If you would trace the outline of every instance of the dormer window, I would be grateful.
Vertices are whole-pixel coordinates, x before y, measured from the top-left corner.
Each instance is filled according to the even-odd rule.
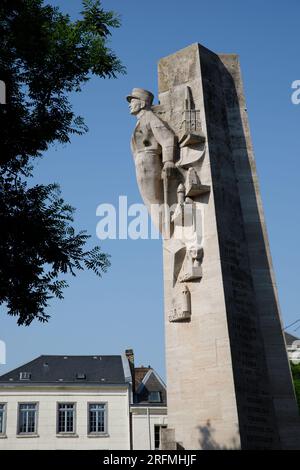
[[[86,380],[86,374],[84,373],[77,373],[76,375],[76,379],[79,380]]]
[[[161,403],[161,392],[157,391],[150,391],[148,397],[148,401],[154,403]]]
[[[29,372],[20,372],[19,377],[20,380],[30,380],[31,378],[31,373]]]

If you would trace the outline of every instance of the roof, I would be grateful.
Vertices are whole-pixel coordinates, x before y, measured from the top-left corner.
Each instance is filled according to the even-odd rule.
[[[135,385],[135,390],[137,390],[146,375],[151,368],[150,366],[148,367],[140,366],[142,367],[135,367],[134,371]]]
[[[300,338],[297,337],[289,333],[285,332],[284,331],[285,341],[287,345],[292,345],[294,341],[300,341]]]
[[[126,384],[122,356],[118,355],[112,356],[73,356],[43,355],[1,376],[0,377],[0,385],[6,383],[26,384],[43,383],[51,384],[55,383],[82,384]],[[20,379],[20,372],[26,372],[30,374],[30,380]]]
[[[139,367],[135,369],[135,389],[134,406],[149,406],[150,403],[152,407],[153,406],[167,406],[167,399],[166,386],[162,380],[156,372],[150,367]],[[160,392],[161,402],[152,402],[150,398],[150,392]]]

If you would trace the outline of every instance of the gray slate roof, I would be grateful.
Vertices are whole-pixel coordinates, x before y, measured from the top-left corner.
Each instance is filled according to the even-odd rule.
[[[23,384],[46,383],[51,383],[88,384],[125,384],[124,370],[121,356],[63,356],[43,355],[1,376],[0,377],[0,385],[6,383],[15,384],[13,383]],[[20,372],[25,372],[30,373],[30,380],[20,380]],[[77,378],[79,374],[84,374],[86,378]]]
[[[289,333],[285,332],[284,331],[285,340],[287,345],[292,345],[294,341],[299,341],[300,338],[297,337]]]

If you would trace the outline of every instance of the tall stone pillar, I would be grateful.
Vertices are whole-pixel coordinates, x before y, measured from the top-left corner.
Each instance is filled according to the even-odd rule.
[[[174,205],[171,221],[171,236],[164,240],[164,273],[166,352],[168,396],[168,426],[175,431],[175,441],[185,449],[300,449],[300,433],[299,418],[283,336],[275,281],[255,166],[238,59],[236,55],[217,55],[196,43],[159,61],[159,105],[153,108],[155,115],[171,129],[176,137],[177,154],[174,159],[179,176],[164,182],[164,201]],[[186,233],[180,236],[180,222],[184,217]]]

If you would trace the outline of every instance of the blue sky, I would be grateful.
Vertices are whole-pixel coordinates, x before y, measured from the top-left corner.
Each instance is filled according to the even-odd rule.
[[[61,185],[64,198],[76,207],[76,228],[88,230],[92,235],[91,244],[98,244],[95,232],[97,222],[96,207],[101,203],[117,204],[119,195],[127,195],[129,204],[140,202],[129,144],[135,121],[129,114],[125,96],[135,86],[150,89],[157,95],[157,60],[197,41],[216,52],[240,54],[241,63],[253,142],[284,323],[288,324],[300,317],[299,296],[300,263],[299,244],[299,184],[300,163],[299,140],[300,107],[291,103],[291,83],[300,78],[299,59],[299,28],[300,4],[298,0],[283,2],[271,0],[244,2],[240,0],[191,0],[179,1],[103,0],[104,9],[113,9],[121,15],[122,27],[113,32],[111,46],[127,67],[127,74],[115,80],[91,79],[81,94],[72,96],[73,107],[84,116],[90,132],[82,137],[73,137],[71,145],[53,147],[35,167],[35,180],[42,183],[57,182]],[[112,267],[101,281],[89,271],[71,279],[63,301],[53,300],[48,310],[52,318],[46,326],[36,323],[28,327],[17,327],[15,319],[7,317],[3,309],[0,318],[0,338],[7,343],[7,365],[0,367],[2,373],[41,354],[118,354],[128,347],[134,348],[137,364],[151,365],[164,377],[164,354],[162,260],[161,242],[157,240],[111,240],[101,242],[102,249],[111,254]],[[81,0],[54,0],[50,1],[75,17],[80,10]]]

